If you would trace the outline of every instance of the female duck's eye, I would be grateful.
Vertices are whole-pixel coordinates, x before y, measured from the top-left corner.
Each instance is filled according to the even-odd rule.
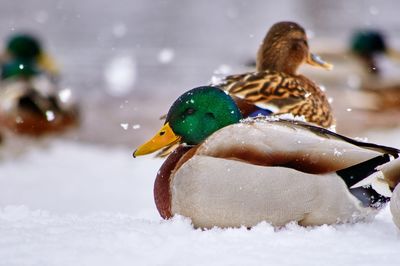
[[[302,46],[308,47],[308,43],[307,40],[303,39],[294,39],[294,40],[291,47],[294,50],[303,49],[304,47]]]
[[[196,111],[192,108],[187,108],[184,113],[187,115],[190,115],[194,113]]]

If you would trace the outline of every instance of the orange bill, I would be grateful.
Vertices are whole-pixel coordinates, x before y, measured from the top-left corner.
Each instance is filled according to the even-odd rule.
[[[324,61],[317,55],[311,53],[310,52],[306,62],[307,63],[313,66],[320,67],[325,68],[323,69],[331,70],[333,67],[333,65]]]

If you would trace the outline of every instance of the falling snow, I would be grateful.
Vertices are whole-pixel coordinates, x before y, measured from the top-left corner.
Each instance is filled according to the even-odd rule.
[[[165,48],[161,50],[158,55],[158,61],[163,64],[167,64],[172,62],[175,56],[175,53],[173,49],[167,48]]]

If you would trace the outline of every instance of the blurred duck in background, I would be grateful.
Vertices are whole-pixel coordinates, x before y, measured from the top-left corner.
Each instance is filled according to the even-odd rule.
[[[57,81],[59,77],[59,72],[53,60],[44,53],[39,41],[33,36],[25,34],[19,34],[11,37],[8,41],[4,52],[1,58],[0,104],[0,126],[3,131],[10,131],[17,134],[21,134],[33,136],[40,136],[50,133],[59,133],[72,126],[77,125],[78,121],[78,113],[76,105],[71,102],[71,90],[58,90]]]
[[[325,84],[330,84],[345,88],[355,89],[376,88],[400,83],[399,73],[396,68],[400,62],[400,53],[390,46],[385,36],[381,31],[368,29],[355,31],[351,36],[347,45],[338,43],[336,39],[321,40],[315,49],[320,55],[329,60],[336,66],[330,75],[315,71],[310,68],[304,69],[304,73]]]
[[[348,91],[347,95],[351,102],[352,107],[356,108],[367,109],[380,112],[386,110],[395,109],[400,110],[400,81],[398,69],[394,63],[400,63],[400,53],[387,44],[386,38],[382,32],[374,30],[363,30],[355,33],[352,38],[351,45],[351,51],[357,61],[358,65],[362,68],[359,75],[361,79],[359,83],[360,91]],[[360,99],[356,101],[353,99]]]

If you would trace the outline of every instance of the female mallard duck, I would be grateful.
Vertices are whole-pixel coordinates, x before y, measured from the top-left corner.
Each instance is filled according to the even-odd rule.
[[[15,60],[21,60],[25,62],[30,62],[37,65],[42,73],[48,75],[52,79],[58,79],[59,72],[54,60],[43,50],[40,40],[36,37],[30,34],[20,33],[10,36],[6,43],[5,50],[2,55],[0,60],[3,64]]]
[[[242,110],[247,109],[247,116],[253,113],[270,114],[284,114],[288,113],[297,116],[303,116],[307,122],[313,123],[324,127],[328,127],[332,126],[334,122],[330,105],[323,91],[313,82],[304,76],[297,74],[298,68],[304,63],[325,68],[330,70],[331,65],[323,61],[317,56],[310,53],[306,34],[303,28],[299,25],[293,22],[280,22],[273,25],[267,34],[260,47],[257,55],[256,72],[252,72],[238,75],[227,76],[220,84],[213,84],[225,90],[242,106]]]
[[[34,136],[40,136],[49,133],[61,132],[70,127],[78,123],[78,115],[76,106],[71,104],[70,91],[62,91],[58,92],[54,83],[41,73],[32,61],[28,61],[16,59],[2,65],[0,87],[0,127],[8,129],[17,134],[24,134]]]
[[[388,199],[391,190],[400,180],[399,160],[391,160],[399,156],[400,150],[354,140],[306,123],[262,117],[252,118],[240,122],[242,115],[234,100],[223,91],[215,87],[200,87],[187,92],[178,98],[169,110],[164,127],[149,141],[137,149],[133,155],[138,156],[153,152],[165,145],[178,141],[184,143],[168,157],[157,174],[154,189],[155,202],[161,216],[165,219],[177,214],[192,218],[194,226],[203,228],[220,227],[251,227],[262,221],[266,221],[276,226],[280,226],[292,221],[296,221],[303,225],[318,225],[361,220],[377,211]]]

